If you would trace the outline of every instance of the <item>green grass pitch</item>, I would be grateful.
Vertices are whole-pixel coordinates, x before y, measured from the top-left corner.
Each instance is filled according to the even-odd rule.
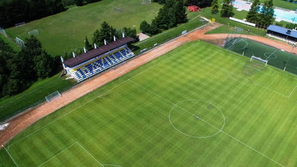
[[[113,166],[134,167],[145,166],[230,166],[276,167],[281,166],[292,167],[297,165],[296,159],[297,155],[296,145],[297,132],[296,93],[297,77],[270,66],[263,68],[256,64],[249,62],[248,58],[200,41],[196,41],[182,46],[148,63],[118,79],[70,104],[39,121],[14,138],[6,147],[18,166]],[[3,148],[0,152],[0,163],[4,166],[13,166],[14,163]]]
[[[53,56],[60,55],[64,55],[65,52],[70,52],[77,48],[81,48],[84,47],[84,40],[86,35],[91,43],[94,31],[100,28],[103,21],[107,21],[112,26],[117,29],[127,27],[136,28],[139,33],[140,23],[144,20],[150,22],[156,16],[161,6],[160,4],[154,3],[142,5],[142,0],[104,0],[99,2],[93,3],[80,7],[73,7],[64,12],[28,23],[24,26],[18,28],[14,27],[6,29],[8,35],[12,38],[18,37],[24,40],[24,39],[29,37],[28,32],[37,29],[40,34],[36,36],[42,43],[45,50]],[[119,7],[122,11],[115,10]]]

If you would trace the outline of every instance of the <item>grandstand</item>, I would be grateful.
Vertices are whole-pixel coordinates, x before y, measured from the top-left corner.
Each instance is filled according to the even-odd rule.
[[[63,66],[68,75],[69,75],[73,78],[78,82],[80,82],[84,80],[116,65],[134,56],[134,53],[128,48],[127,44],[135,39],[124,36],[123,38],[119,39],[105,45],[98,47],[94,43],[94,49],[77,56],[73,53],[73,58],[65,61],[61,59]]]

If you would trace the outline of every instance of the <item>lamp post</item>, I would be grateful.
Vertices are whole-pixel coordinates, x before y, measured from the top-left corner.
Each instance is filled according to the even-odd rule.
[[[291,54],[288,58],[286,63],[284,62],[285,63],[285,67],[284,67],[283,71],[285,71],[289,60],[291,56]],[[287,39],[288,41],[288,37],[291,33],[291,30],[287,30],[286,35],[287,33]],[[289,41],[288,42],[289,44]],[[292,50],[293,50],[293,49],[292,48]]]

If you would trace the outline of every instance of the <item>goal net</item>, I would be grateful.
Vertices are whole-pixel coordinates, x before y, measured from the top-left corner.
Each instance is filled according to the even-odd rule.
[[[46,101],[49,102],[61,97],[61,95],[59,91],[56,91],[52,93],[45,97]]]
[[[255,60],[257,61],[265,64],[265,68],[267,66],[268,60],[263,59],[259,57],[257,57],[253,55],[252,57],[251,55],[250,61]]]
[[[151,3],[151,0],[143,0],[142,4],[147,4]]]
[[[24,41],[17,37],[15,39],[17,45],[22,46],[20,47],[25,47]]]
[[[2,28],[0,26],[0,33],[1,33],[5,36],[7,37],[6,31]]]
[[[39,35],[39,31],[36,29],[31,31],[29,31],[28,34],[30,36],[34,35],[32,36],[36,35]]]
[[[26,26],[26,23],[24,22],[19,23],[15,24],[16,29],[17,28],[22,26]]]

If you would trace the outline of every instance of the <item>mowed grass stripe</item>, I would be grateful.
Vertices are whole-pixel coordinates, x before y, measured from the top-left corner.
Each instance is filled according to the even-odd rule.
[[[20,157],[17,149],[26,146],[24,151],[19,153],[23,155],[16,161],[22,164],[39,164],[43,163],[31,156],[30,152],[35,151],[46,156],[46,162],[51,156],[53,149],[59,149],[56,154],[68,146],[77,141],[99,161],[105,164],[117,164],[121,166],[243,166],[248,164],[252,166],[281,166],[277,163],[288,166],[294,166],[294,154],[293,141],[296,136],[296,133],[289,133],[293,124],[279,118],[283,113],[283,108],[288,110],[289,117],[294,121],[296,115],[293,111],[297,107],[288,104],[294,104],[294,92],[290,98],[285,98],[274,92],[262,89],[255,85],[242,83],[229,77],[225,70],[235,68],[231,72],[239,72],[244,65],[245,59],[237,59],[241,65],[233,65],[237,55],[200,41],[185,45],[167,54],[152,61],[128,74],[76,101],[35,124],[32,128],[24,131],[27,135],[37,130],[37,132],[22,140],[23,135],[17,136],[15,140],[10,143],[13,157]],[[197,139],[184,136],[173,128],[169,122],[168,113],[176,103],[189,99],[199,99],[207,101],[221,109],[226,118],[226,124],[222,132],[214,137],[205,139]],[[50,142],[50,146],[42,146],[41,142],[33,150],[29,145],[35,141],[41,141],[45,134]],[[181,120],[181,126],[186,126],[194,129],[189,129],[189,133],[205,130],[204,126],[199,127],[183,125]],[[210,59],[212,64],[221,66],[214,67],[202,61],[216,53],[221,57],[214,56]],[[282,146],[279,142],[288,143],[291,147]],[[290,82],[286,81],[287,85],[294,85],[294,79]],[[74,111],[71,110],[80,105],[85,105]],[[256,74],[269,77],[264,72]],[[279,102],[279,108],[271,105]],[[275,82],[284,82],[276,77]],[[284,135],[283,129],[289,129]],[[221,59],[225,56],[231,57],[227,59]],[[192,110],[190,106],[182,106]],[[115,89],[106,93],[111,88]],[[62,130],[54,130],[63,127]],[[63,132],[63,138],[59,139]],[[83,152],[77,154],[83,156]]]

